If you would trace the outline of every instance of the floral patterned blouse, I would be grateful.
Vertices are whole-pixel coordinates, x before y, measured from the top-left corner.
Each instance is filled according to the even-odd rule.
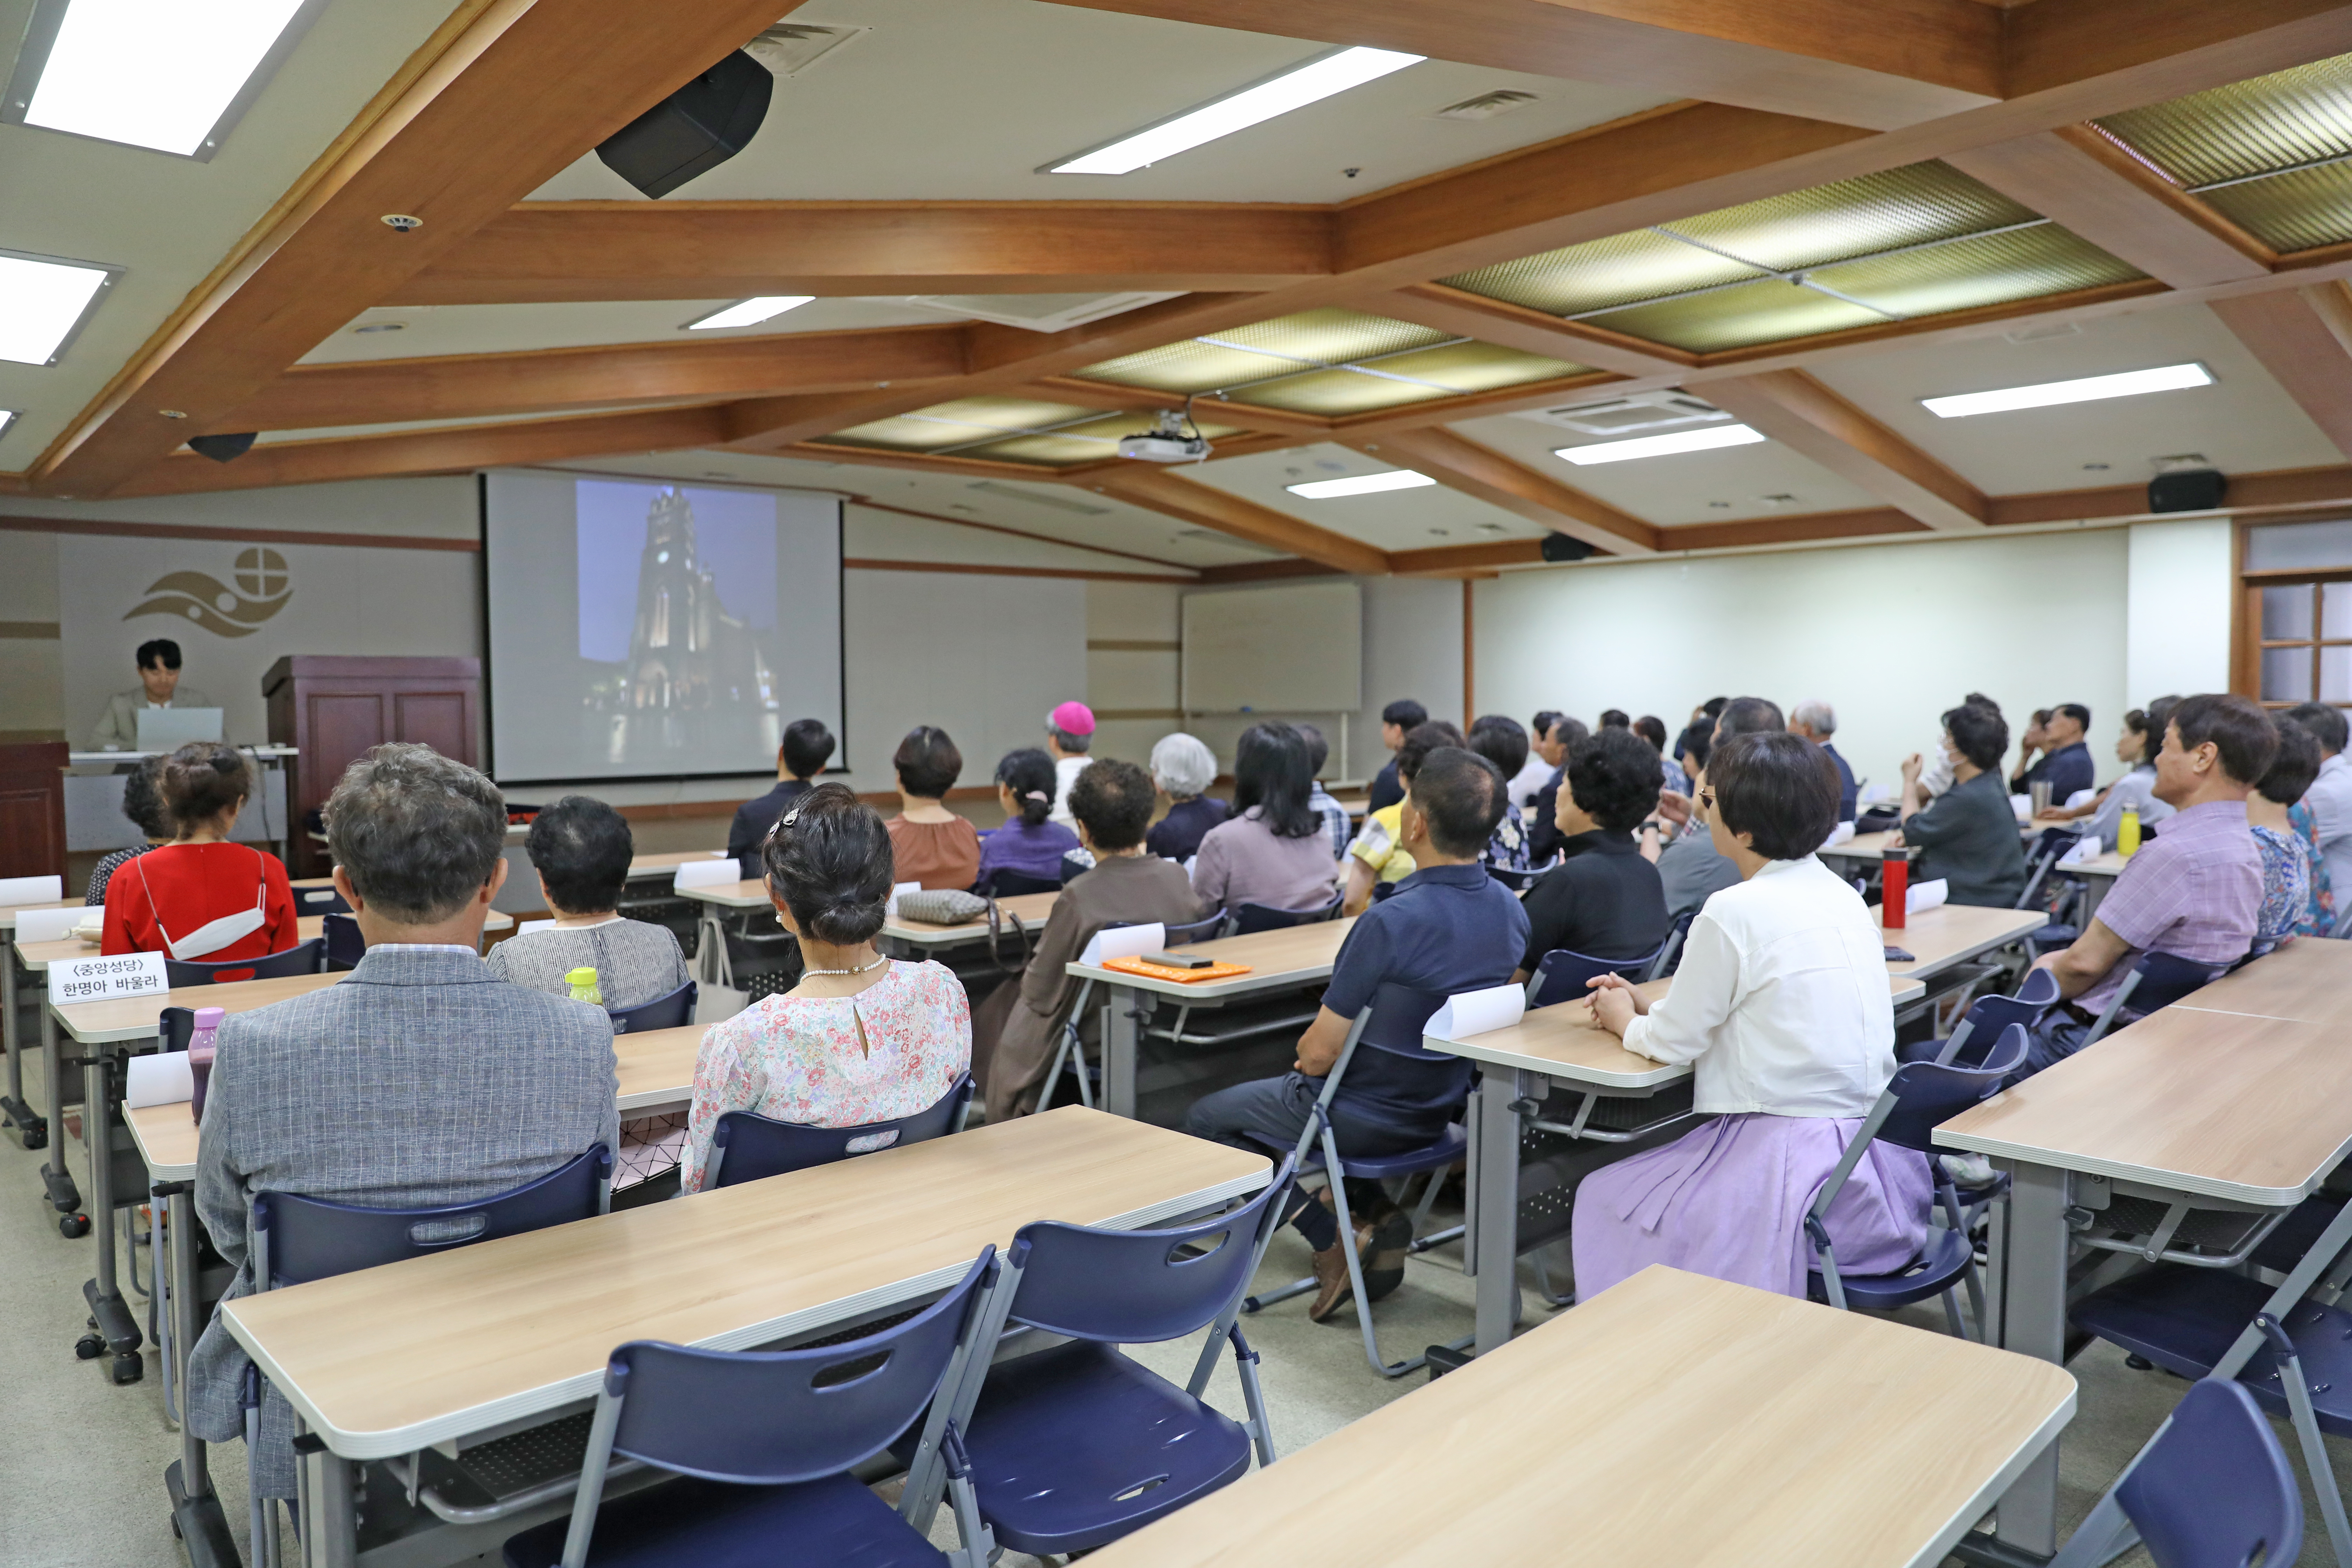
[[[882,981],[851,998],[767,997],[706,1032],[698,1053],[682,1190],[700,1191],[718,1120],[725,1112],[748,1110],[772,1120],[812,1126],[851,1127],[905,1117],[936,1103],[971,1060],[971,1007],[960,980],[937,962],[894,962]]]
[[[2311,898],[2311,854],[2299,835],[2256,825],[2251,829],[2261,855],[2263,871],[2263,898],[2259,910],[2254,942],[2257,951],[2270,949],[2307,932]]]
[[[2289,822],[2307,847],[2309,897],[2306,910],[2298,931],[2303,934],[2333,935],[2336,921],[2336,905],[2328,868],[2319,847],[2315,817],[2306,805],[2299,803],[2289,808]]]

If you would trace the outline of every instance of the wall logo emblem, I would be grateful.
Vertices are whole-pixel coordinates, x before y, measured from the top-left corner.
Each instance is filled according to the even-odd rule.
[[[163,616],[192,622],[224,637],[242,637],[251,635],[289,604],[293,591],[286,558],[274,549],[256,545],[241,551],[235,559],[231,586],[201,571],[179,571],[167,574],[148,587],[144,600],[122,617],[125,621],[145,616]]]

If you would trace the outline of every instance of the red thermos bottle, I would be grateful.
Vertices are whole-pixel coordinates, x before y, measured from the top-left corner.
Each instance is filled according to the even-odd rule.
[[[1882,926],[1885,931],[1899,931],[1905,928],[1907,910],[1907,882],[1908,866],[1907,850],[1904,848],[1889,848],[1884,852],[1882,874]]]

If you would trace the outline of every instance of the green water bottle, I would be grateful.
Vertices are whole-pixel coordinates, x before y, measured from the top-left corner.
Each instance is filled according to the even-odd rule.
[[[598,972],[593,966],[581,966],[569,971],[565,977],[570,989],[571,999],[602,1006],[604,1000],[598,982]]]

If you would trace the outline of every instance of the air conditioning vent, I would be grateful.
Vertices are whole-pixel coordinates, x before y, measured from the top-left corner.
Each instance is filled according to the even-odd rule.
[[[1608,436],[1669,429],[1721,421],[1730,417],[1727,413],[1687,393],[1669,390],[1524,412],[1519,416],[1591,435]]]
[[[1497,89],[1436,110],[1433,117],[1474,121],[1492,119],[1538,100],[1537,94],[1517,89]]]
[[[1084,502],[1059,494],[1027,490],[992,480],[971,482],[966,488],[973,491],[1019,501],[1027,504],[1092,517],[1110,515],[1111,509]]]
[[[1136,291],[1109,294],[1031,294],[905,297],[905,303],[1040,332],[1054,332],[1125,312],[1179,295],[1181,291],[1148,292]]]
[[[764,29],[745,48],[777,78],[793,78],[872,28],[866,26],[816,23],[791,17]]]

